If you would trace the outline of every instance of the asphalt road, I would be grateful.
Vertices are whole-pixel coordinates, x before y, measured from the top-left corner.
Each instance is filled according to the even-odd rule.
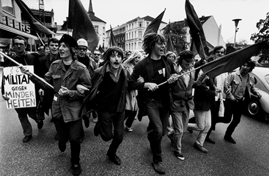
[[[181,161],[175,158],[173,154],[169,139],[165,136],[162,143],[163,155],[163,165],[167,171],[166,175],[201,176],[262,176],[269,175],[269,152],[268,148],[269,134],[269,125],[244,116],[241,121],[233,136],[237,142],[236,145],[228,143],[223,140],[223,135],[227,125],[225,124],[218,124],[212,134],[212,138],[216,141],[216,144],[205,143],[205,147],[209,150],[208,154],[201,153],[193,148],[192,146],[197,134],[195,131],[193,134],[186,132],[183,139],[183,152],[185,156],[185,161]],[[70,149],[69,145],[64,153],[60,152],[57,146],[57,141],[54,140],[55,130],[54,124],[50,122],[50,117],[46,117],[43,129],[38,130],[35,122],[31,120],[33,128],[33,139],[27,143],[22,143],[23,133],[15,111],[6,109],[5,102],[1,96],[0,101],[0,175],[3,176],[41,176],[45,175],[52,176],[66,176],[71,175],[69,170],[70,166]],[[82,144],[81,155],[81,164],[83,171],[81,175],[121,176],[145,176],[158,175],[154,171],[151,165],[152,157],[149,147],[149,143],[147,139],[146,129],[149,120],[145,116],[142,122],[136,121],[133,123],[134,132],[126,132],[123,142],[120,147],[117,154],[122,160],[122,165],[118,166],[113,164],[106,159],[106,152],[110,143],[102,141],[100,137],[95,137],[93,134],[94,123],[91,122],[90,127],[85,130],[85,139]]]

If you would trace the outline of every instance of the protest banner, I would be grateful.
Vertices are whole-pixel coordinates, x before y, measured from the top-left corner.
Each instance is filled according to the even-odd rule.
[[[5,95],[10,99],[6,102],[7,109],[21,108],[36,107],[35,87],[34,83],[30,81],[28,75],[22,73],[20,69],[21,68],[14,66],[16,67],[5,67],[3,70],[4,91]],[[25,66],[29,71],[33,72],[33,66]]]

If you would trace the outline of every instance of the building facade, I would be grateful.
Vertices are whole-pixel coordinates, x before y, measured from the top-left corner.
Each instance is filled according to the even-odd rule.
[[[36,42],[34,41],[39,39],[34,35],[32,35],[33,32],[29,24],[24,24],[22,20],[21,10],[20,9],[16,3],[15,0],[7,0],[3,1],[1,0],[0,3],[0,42],[1,46],[6,46],[11,44],[11,39],[16,36],[19,35],[24,37],[28,40],[29,48],[32,52],[32,47],[35,43]]]
[[[142,47],[143,37],[145,31],[147,27],[147,26],[155,19],[149,16],[145,16],[144,18],[138,17],[112,29],[114,35],[117,42],[118,46],[122,47],[125,51],[143,51]],[[110,30],[106,30],[106,47],[108,46],[108,42],[110,37]],[[164,22],[163,21],[160,25],[158,33],[161,33],[161,29],[165,27],[168,24]]]

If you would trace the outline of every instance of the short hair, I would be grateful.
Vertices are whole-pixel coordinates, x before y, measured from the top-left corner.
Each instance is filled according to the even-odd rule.
[[[255,68],[256,64],[256,62],[251,60],[247,61],[245,64],[248,66],[246,67],[250,67],[249,73],[250,72]],[[240,69],[242,67],[241,65]],[[244,64],[243,63],[243,65],[244,65]]]
[[[218,50],[219,50],[223,48],[225,53],[226,51],[226,49],[222,46],[221,45],[214,47],[213,52],[214,55]]]
[[[169,57],[171,55],[175,55],[176,57],[176,53],[172,52],[173,51],[169,51],[166,53],[166,57]]]
[[[160,42],[164,43],[166,41],[164,36],[156,33],[151,33],[147,34],[145,37],[144,35],[143,44],[143,50],[144,50],[146,54],[150,54],[152,50],[152,47],[156,44],[154,43]]]
[[[109,48],[105,51],[104,56],[104,60],[107,61],[108,61],[110,57],[114,51],[118,52],[119,54],[122,58],[123,60],[123,52],[122,48],[121,48],[117,46],[113,46]]]
[[[48,46],[51,42],[55,43],[59,43],[59,40],[56,38],[50,38],[48,41]]]
[[[192,51],[188,50],[183,50],[185,51],[180,52],[179,57],[177,59],[176,64],[179,65],[183,62],[181,61],[184,60],[193,59],[194,61],[194,56],[195,56]]]
[[[22,40],[24,41],[25,46],[27,46],[27,42],[26,38],[23,37],[18,35],[19,36],[15,36],[12,40],[13,45],[14,44],[15,39]]]

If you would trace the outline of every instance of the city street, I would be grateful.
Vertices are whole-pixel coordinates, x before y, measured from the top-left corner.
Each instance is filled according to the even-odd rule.
[[[206,175],[211,176],[223,175],[248,176],[262,176],[269,175],[269,167],[268,162],[269,152],[268,148],[269,134],[269,125],[244,116],[234,134],[234,138],[237,142],[236,145],[223,141],[223,135],[227,125],[225,124],[218,124],[215,131],[212,133],[212,137],[216,142],[216,144],[205,143],[205,147],[210,151],[207,155],[192,148],[197,132],[192,133],[186,132],[183,141],[183,152],[185,156],[185,161],[181,161],[175,158],[173,154],[169,139],[165,136],[162,143],[163,151],[163,165],[167,170],[166,175],[202,176]],[[43,129],[38,130],[35,122],[31,120],[33,128],[33,139],[27,143],[22,143],[23,133],[15,111],[6,109],[5,102],[1,96],[0,101],[0,142],[0,163],[0,176],[7,176],[54,175],[61,176],[72,175],[69,171],[70,163],[70,145],[63,154],[59,151],[56,140],[54,140],[55,130],[54,124],[50,122],[50,117],[46,117]],[[118,166],[108,161],[106,157],[106,152],[110,143],[102,141],[100,137],[95,137],[93,133],[94,123],[91,123],[89,128],[85,129],[85,139],[82,144],[81,155],[81,165],[83,170],[82,175],[102,175],[106,176],[119,175],[125,176],[130,175],[140,176],[145,175],[158,175],[154,171],[151,165],[152,158],[146,134],[146,129],[148,122],[147,117],[144,117],[142,123],[136,120],[133,125],[134,132],[126,132],[122,145],[120,146],[117,154],[122,160],[122,165]]]

